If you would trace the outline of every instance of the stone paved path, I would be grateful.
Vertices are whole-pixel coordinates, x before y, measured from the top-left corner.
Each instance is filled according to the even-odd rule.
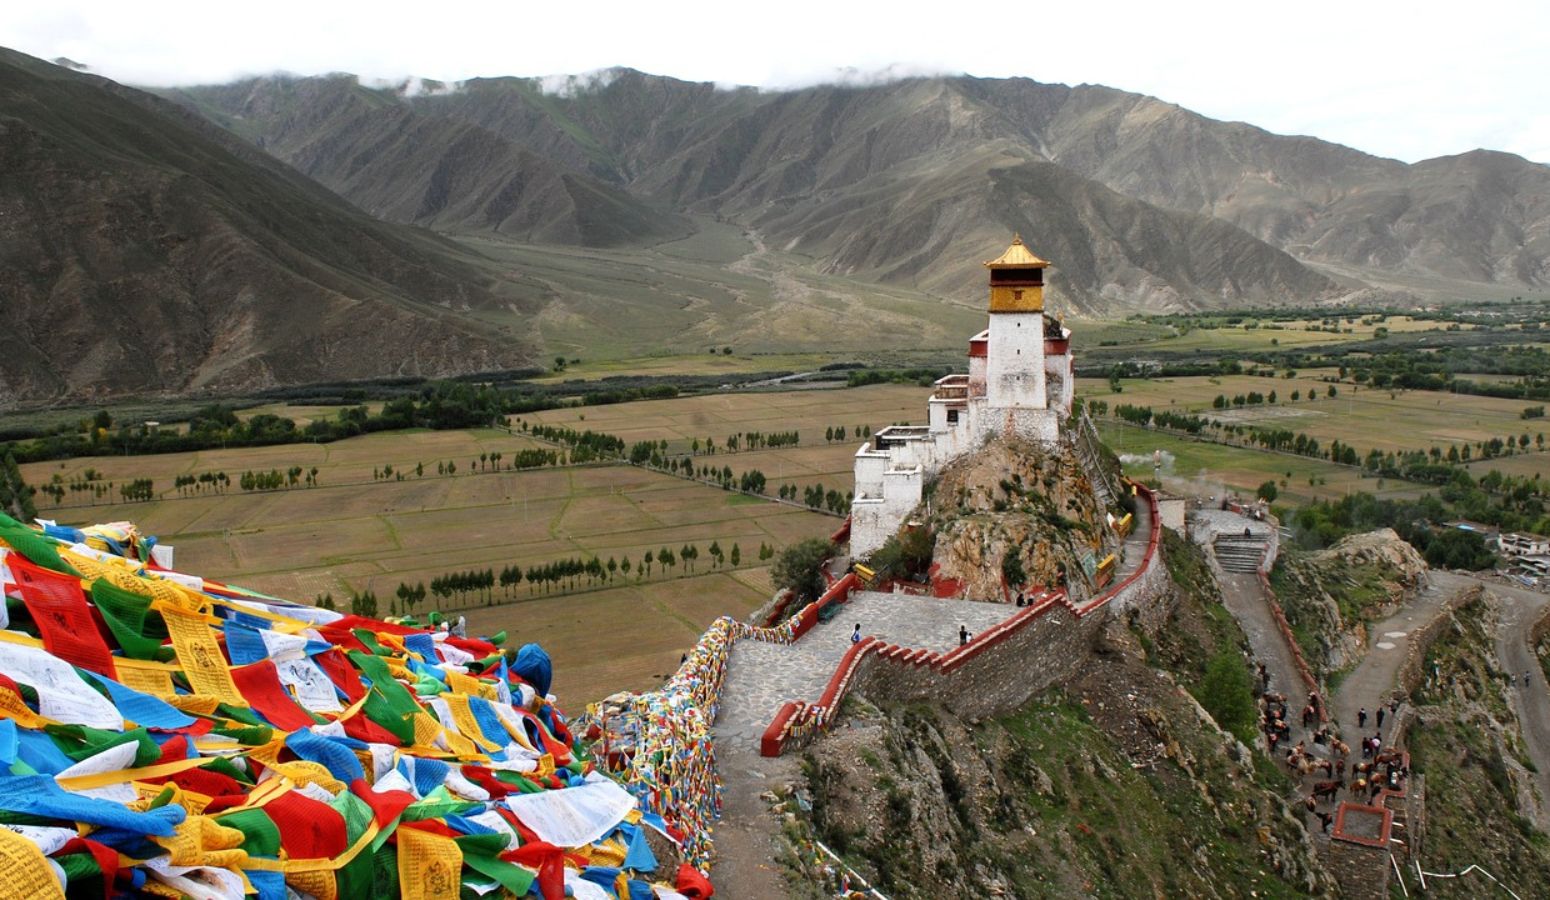
[[[734,744],[754,747],[782,704],[789,700],[817,701],[850,644],[852,629],[860,622],[863,635],[904,646],[946,651],[957,645],[960,624],[974,635],[1017,612],[1015,605],[926,598],[871,592],[856,592],[831,621],[818,623],[809,633],[790,646],[740,639],[732,650],[715,730],[718,752]]]
[[[1331,710],[1340,727],[1341,736],[1353,749],[1353,756],[1359,758],[1359,743],[1362,737],[1378,733],[1375,722],[1375,712],[1378,705],[1388,703],[1398,689],[1397,675],[1408,651],[1410,636],[1437,616],[1447,601],[1476,584],[1474,579],[1441,571],[1431,571],[1428,586],[1387,619],[1368,626],[1369,643],[1366,654],[1358,665],[1341,683],[1333,698]],[[1390,746],[1394,737],[1394,717],[1387,717],[1382,735],[1385,746]],[[1364,707],[1369,713],[1367,729],[1358,728],[1358,713]]]

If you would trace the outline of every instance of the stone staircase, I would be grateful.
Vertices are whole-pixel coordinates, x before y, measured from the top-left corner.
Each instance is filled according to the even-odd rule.
[[[1103,509],[1113,509],[1116,505],[1117,492],[1121,488],[1116,484],[1111,484],[1101,463],[1101,456],[1098,450],[1099,440],[1095,427],[1089,416],[1083,412],[1076,428],[1070,431],[1072,446],[1087,473]]]
[[[1251,574],[1257,572],[1265,560],[1269,547],[1269,541],[1266,536],[1257,533],[1247,536],[1237,534],[1216,536],[1213,543],[1213,550],[1222,569],[1228,572]]]

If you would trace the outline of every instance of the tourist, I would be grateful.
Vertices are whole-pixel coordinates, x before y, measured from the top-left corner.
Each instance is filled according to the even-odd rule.
[[[1364,707],[1359,710],[1358,716],[1359,728],[1365,728],[1368,714]]]
[[[859,623],[857,623],[850,638],[850,642],[853,644],[859,643],[861,639],[861,627]]]
[[[969,640],[969,633],[965,625],[961,625],[959,633],[960,642],[960,646],[966,645]]]
[[[1380,705],[1376,710],[1376,725],[1381,733],[1386,713],[1386,709]]]

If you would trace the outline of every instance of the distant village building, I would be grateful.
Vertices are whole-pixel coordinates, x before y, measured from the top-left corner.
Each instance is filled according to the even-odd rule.
[[[1500,534],[1497,539],[1497,549],[1501,555],[1513,559],[1524,557],[1542,557],[1550,554],[1550,538],[1532,534],[1509,532]]]
[[[1069,330],[1044,312],[1044,270],[1051,264],[1032,253],[1017,236],[1002,256],[984,264],[989,270],[989,327],[969,340],[969,373],[948,375],[938,380],[929,401],[927,426],[890,426],[877,431],[855,456],[851,535],[851,555],[862,559],[883,545],[921,500],[924,484],[946,465],[977,448],[994,435],[1013,436],[1051,446],[1060,440],[1062,423],[1070,416],[1075,388]]]

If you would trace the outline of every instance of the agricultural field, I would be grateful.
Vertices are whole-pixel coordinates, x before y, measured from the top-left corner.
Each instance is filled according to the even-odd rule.
[[[778,484],[793,484],[801,488],[817,483],[844,493],[852,487],[853,457],[860,442],[855,429],[864,426],[873,430],[897,422],[924,422],[930,389],[914,385],[875,385],[852,389],[710,394],[685,398],[549,410],[522,417],[533,423],[606,432],[622,438],[628,444],[648,440],[667,440],[669,454],[689,454],[695,440],[711,439],[721,448],[729,435],[751,432],[799,431],[801,446],[696,456],[696,465],[728,466],[736,473],[757,469],[767,476],[772,494]],[[846,428],[847,439],[825,442],[826,429],[838,426]]]
[[[473,627],[486,633],[506,629],[514,642],[539,641],[552,653],[560,676],[556,690],[570,709],[619,689],[648,687],[674,668],[678,657],[718,615],[745,615],[767,600],[773,590],[757,550],[831,533],[837,519],[793,506],[750,497],[620,464],[477,473],[478,453],[517,449],[535,442],[494,430],[381,433],[323,445],[300,445],[127,458],[97,458],[28,466],[28,480],[94,468],[110,479],[153,477],[160,488],[181,472],[318,465],[320,487],[249,493],[237,489],[181,498],[169,487],[153,502],[44,509],[40,514],[73,524],[129,519],[176,548],[178,568],[290,599],[309,600],[325,592],[342,601],[347,589],[375,591],[384,615],[399,583],[420,583],[450,572],[535,566],[566,557],[631,558],[632,573],[590,590],[548,595],[523,584],[510,591],[497,587],[490,608],[474,597],[466,601]],[[676,553],[687,543],[700,547],[692,575],[680,561],[665,576],[654,560],[650,576],[639,578],[641,556],[665,547]],[[431,468],[424,477],[371,481],[372,469],[386,463],[411,470],[417,460]],[[711,541],[740,548],[740,568],[714,566],[706,550]],[[458,475],[438,477],[432,468],[439,458],[458,461]],[[418,611],[464,605],[428,598]],[[598,641],[621,641],[603,652]]]
[[[1105,380],[1079,379],[1078,396],[1106,401],[1112,406],[1126,404],[1199,414],[1228,423],[1285,429],[1310,435],[1326,447],[1332,439],[1355,446],[1362,455],[1372,447],[1388,452],[1487,441],[1493,438],[1550,432],[1546,419],[1523,420],[1521,416],[1526,401],[1428,391],[1375,389],[1348,383],[1330,384],[1321,379],[1334,371],[1306,370],[1291,379],[1245,375],[1121,380],[1122,392],[1114,395]],[[1275,390],[1278,403],[1213,410],[1212,401],[1219,394],[1229,398],[1252,391],[1265,394]],[[1550,457],[1540,457],[1542,465],[1550,469]],[[1332,399],[1327,393],[1332,386],[1338,392]],[[1294,391],[1301,396],[1296,402],[1290,398]],[[1316,393],[1317,399],[1308,399],[1309,391]]]

